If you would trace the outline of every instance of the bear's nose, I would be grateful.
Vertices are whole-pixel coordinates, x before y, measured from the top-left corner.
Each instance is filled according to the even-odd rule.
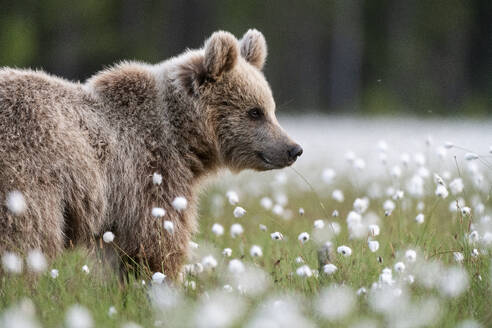
[[[288,150],[288,156],[290,161],[295,161],[298,157],[302,155],[303,151],[302,147],[298,144],[297,144],[293,146]]]

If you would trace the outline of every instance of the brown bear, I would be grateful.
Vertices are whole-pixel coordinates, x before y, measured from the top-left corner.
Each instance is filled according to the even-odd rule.
[[[113,231],[119,251],[147,265],[153,271],[161,271],[176,279],[186,257],[190,238],[197,228],[196,207],[198,186],[203,179],[222,168],[228,168],[235,172],[245,169],[263,170],[278,169],[292,164],[302,152],[302,148],[288,137],[275,119],[275,105],[270,88],[262,72],[267,52],[265,38],[256,30],[249,30],[240,41],[228,32],[216,31],[199,50],[189,50],[178,56],[154,65],[136,62],[124,62],[96,74],[84,84],[72,82],[37,71],[2,68],[0,74],[0,198],[4,200],[0,206],[0,254],[9,251],[24,253],[31,249],[40,249],[51,258],[72,244],[93,247],[105,231]],[[12,208],[8,203],[13,191],[25,204],[25,208]],[[181,198],[181,207],[172,205],[177,196],[187,199],[187,207]],[[172,221],[173,229],[163,229],[163,220]],[[162,181],[153,181],[154,172],[162,176]],[[157,207],[161,209],[157,219],[151,212]]]

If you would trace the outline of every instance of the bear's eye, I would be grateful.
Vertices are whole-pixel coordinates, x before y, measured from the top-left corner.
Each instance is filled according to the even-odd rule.
[[[249,118],[256,120],[260,119],[263,115],[263,113],[261,109],[257,108],[253,108],[248,111]]]

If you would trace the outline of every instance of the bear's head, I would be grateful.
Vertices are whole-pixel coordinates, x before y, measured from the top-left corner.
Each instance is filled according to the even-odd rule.
[[[302,148],[289,137],[280,126],[275,115],[275,104],[270,87],[262,71],[267,53],[266,43],[262,33],[256,30],[249,30],[240,41],[231,34],[223,31],[215,32],[205,43],[203,49],[189,52],[186,61],[181,65],[179,80],[181,85],[199,108],[205,115],[206,124],[214,138],[221,164],[235,171],[246,169],[265,170],[281,168],[292,165],[302,153]]]

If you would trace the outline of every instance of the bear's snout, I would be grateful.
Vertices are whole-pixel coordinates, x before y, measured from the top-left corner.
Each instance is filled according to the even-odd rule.
[[[287,152],[288,156],[290,162],[295,162],[299,156],[300,157],[302,155],[303,151],[302,147],[298,144],[294,144],[296,145],[290,147]]]

